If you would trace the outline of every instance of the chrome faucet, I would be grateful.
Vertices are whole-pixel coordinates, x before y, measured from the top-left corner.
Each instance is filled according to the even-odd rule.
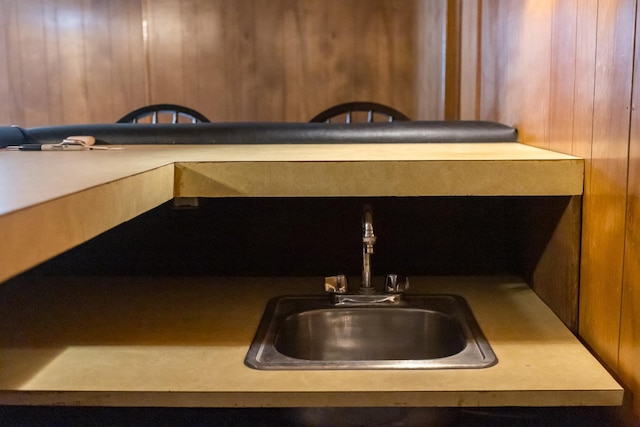
[[[376,237],[373,230],[372,210],[370,205],[365,205],[363,209],[362,227],[363,235],[362,239],[363,247],[362,249],[363,257],[361,293],[371,293],[375,291],[371,283],[371,279],[372,275],[371,270],[371,256],[374,252],[374,245],[376,241]]]
[[[349,293],[349,289],[346,275],[341,275],[325,277],[325,291],[330,294],[331,302],[336,305],[355,305],[362,304],[367,305],[384,303],[389,304],[402,304],[402,295],[409,287],[409,279],[405,276],[399,276],[395,274],[388,274],[385,279],[384,293],[377,293],[372,283],[371,255],[374,253],[374,246],[376,239],[373,229],[372,210],[370,205],[365,205],[363,209],[362,222],[362,252],[363,256],[362,269],[362,279],[359,293]]]

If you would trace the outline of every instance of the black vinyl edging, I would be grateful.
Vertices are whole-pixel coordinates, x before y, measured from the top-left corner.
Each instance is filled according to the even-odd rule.
[[[25,128],[13,126],[0,126],[0,147],[29,143],[52,144],[70,136],[90,135],[95,137],[98,144],[130,145],[129,144],[294,144],[304,143],[327,144],[391,143],[484,142],[517,142],[517,129],[499,123],[483,121],[413,121],[409,122],[337,124],[329,123],[278,123],[268,122],[172,124],[89,124]]]

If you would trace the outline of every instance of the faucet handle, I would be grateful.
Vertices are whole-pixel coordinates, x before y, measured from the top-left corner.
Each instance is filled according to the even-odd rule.
[[[409,278],[406,276],[400,276],[396,274],[387,274],[385,281],[385,289],[387,293],[391,293],[396,294],[403,293],[409,289]]]
[[[348,283],[346,275],[337,275],[333,276],[325,277],[325,291],[334,294],[343,294],[347,293],[348,289]]]

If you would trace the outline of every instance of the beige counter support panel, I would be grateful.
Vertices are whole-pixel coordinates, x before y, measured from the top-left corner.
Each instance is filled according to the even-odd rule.
[[[35,205],[0,216],[0,282],[13,276],[96,236],[157,206],[173,197],[172,187],[174,167],[170,164],[93,187]]]
[[[278,162],[182,162],[176,164],[176,196],[187,197],[203,196],[208,197],[262,197],[385,196],[477,196],[542,195],[574,195],[582,193],[582,159],[553,161],[483,160],[448,161],[444,160],[422,161],[332,161],[308,162],[300,161]]]

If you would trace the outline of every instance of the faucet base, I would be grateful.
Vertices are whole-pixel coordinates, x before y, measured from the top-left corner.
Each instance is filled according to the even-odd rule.
[[[372,286],[364,287],[366,286],[361,286],[358,291],[360,295],[372,295],[376,294],[376,289]]]
[[[330,297],[331,303],[337,306],[369,305],[387,304],[392,305],[400,305],[403,301],[403,294],[382,294],[378,293],[364,294],[332,294]]]

